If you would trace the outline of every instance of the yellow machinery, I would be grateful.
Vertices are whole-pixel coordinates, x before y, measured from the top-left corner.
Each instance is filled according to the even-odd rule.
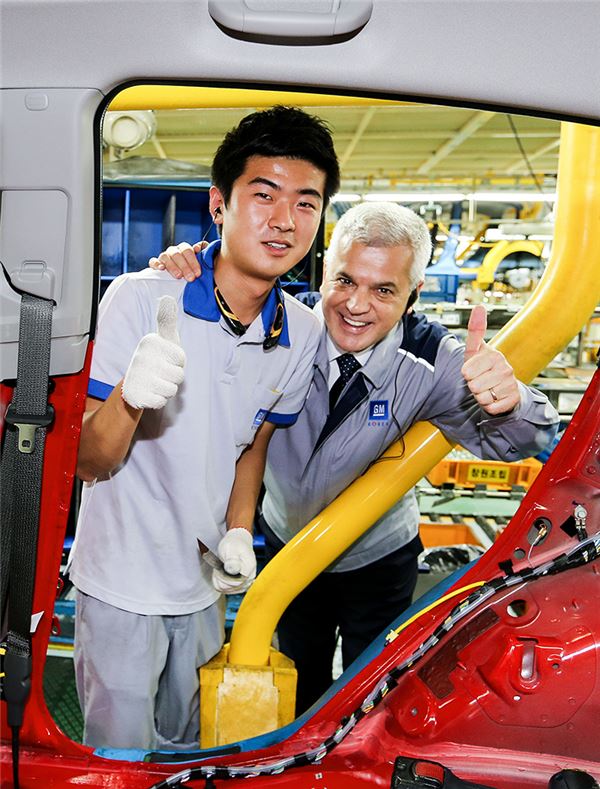
[[[489,225],[485,224],[470,243],[457,257],[456,262],[462,273],[474,276],[477,287],[483,290],[488,288],[493,284],[498,266],[511,254],[521,252],[540,258],[543,250],[544,242],[525,239],[519,240],[502,239],[495,242],[485,242],[485,236]],[[468,266],[468,255],[481,247],[489,249],[478,267]]]
[[[523,240],[499,240],[493,244],[483,259],[480,267],[474,268],[462,267],[461,270],[466,273],[475,273],[477,286],[481,289],[485,289],[490,287],[494,281],[496,272],[500,264],[511,254],[520,252],[527,253],[539,258],[543,249],[543,242],[539,241]]]
[[[490,248],[481,262],[481,265],[476,268],[471,268],[467,266],[461,266],[461,271],[466,274],[476,274],[475,280],[477,287],[483,290],[492,286],[499,265],[509,256],[517,252],[525,252],[538,258],[541,256],[544,245],[543,241],[530,241],[526,239],[515,241],[510,241],[507,239],[502,239],[490,245]]]

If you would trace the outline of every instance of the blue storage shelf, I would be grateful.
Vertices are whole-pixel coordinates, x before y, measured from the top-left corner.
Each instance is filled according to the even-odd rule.
[[[102,253],[102,280],[107,281],[122,273],[141,270],[147,266],[149,257],[156,255],[169,245],[186,241],[193,243],[206,235],[208,241],[218,238],[216,228],[212,225],[209,209],[208,182],[197,183],[193,187],[132,183],[104,184],[103,204]]]

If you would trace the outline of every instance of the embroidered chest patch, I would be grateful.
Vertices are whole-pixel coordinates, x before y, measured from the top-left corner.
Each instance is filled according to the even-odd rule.
[[[369,406],[369,417],[368,422],[369,426],[383,426],[389,422],[389,402],[386,400],[379,400],[375,401],[370,401]]]

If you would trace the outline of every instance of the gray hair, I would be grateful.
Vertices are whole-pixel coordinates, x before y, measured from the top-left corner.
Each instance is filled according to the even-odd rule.
[[[413,211],[405,206],[387,202],[365,202],[356,205],[343,214],[335,225],[328,250],[325,255],[326,260],[335,255],[339,248],[348,248],[354,241],[369,247],[394,247],[407,244],[414,254],[410,274],[410,288],[414,288],[424,279],[424,272],[431,256],[432,243],[428,227],[424,220]]]

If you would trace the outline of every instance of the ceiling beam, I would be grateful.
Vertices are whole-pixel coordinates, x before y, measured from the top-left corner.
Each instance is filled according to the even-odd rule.
[[[362,136],[362,141],[367,142],[418,140],[448,140],[448,131],[436,131],[428,129],[414,130],[408,131],[366,131]],[[160,138],[164,144],[173,144],[190,142],[217,147],[223,141],[223,134],[201,134],[192,131],[185,133],[180,130],[172,134],[161,130]],[[482,132],[471,135],[475,139],[489,140],[498,139],[515,139],[511,133],[493,132]],[[519,133],[521,139],[529,138],[536,139],[545,138],[558,139],[559,132],[550,131],[537,133]],[[339,142],[349,141],[354,137],[352,132],[335,132],[335,140]]]
[[[365,111],[351,139],[339,160],[340,169],[343,169],[371,121],[377,111],[377,107],[371,107]]]
[[[447,156],[464,141],[470,137],[497,114],[486,111],[479,111],[428,159],[417,169],[417,175],[427,174],[436,164]]]
[[[557,139],[541,147],[527,156],[529,162],[531,162],[560,146],[560,138]],[[526,162],[524,162],[523,157],[521,157],[504,171],[507,174],[514,174],[522,171],[527,172],[528,170]]]
[[[407,131],[377,131],[365,132],[360,139],[366,141],[391,141],[402,140],[447,139],[447,132],[430,130],[416,130]],[[192,131],[186,133],[179,129],[177,133],[171,134],[165,131],[161,131],[160,137],[166,143],[196,142],[200,144],[214,145],[215,149],[223,140],[223,135],[207,134],[201,134]],[[357,132],[335,132],[335,140],[339,142],[351,141]],[[546,134],[541,136],[547,137],[554,135]]]

